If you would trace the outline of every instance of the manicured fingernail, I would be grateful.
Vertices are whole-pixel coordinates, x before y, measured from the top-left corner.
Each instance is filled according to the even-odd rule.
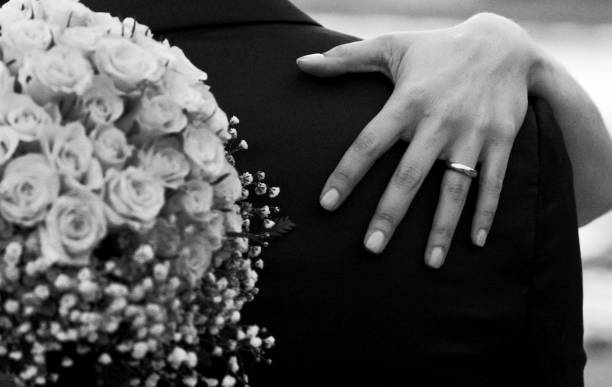
[[[319,53],[314,53],[316,54],[311,54],[303,56],[297,59],[297,62],[305,62],[316,61],[320,60],[324,58],[324,55]]]
[[[480,247],[484,247],[487,237],[487,232],[483,229],[482,229],[478,231],[476,239],[476,245]]]
[[[443,253],[444,255],[443,249],[439,247],[434,247],[431,252],[428,260],[427,263],[430,267],[437,269],[439,269],[442,265],[444,261],[444,258]]]
[[[366,248],[372,252],[377,254],[381,252],[382,252],[383,246],[385,240],[385,236],[383,232],[381,231],[374,231],[368,238],[366,242]]]
[[[321,206],[327,210],[331,211],[332,210],[336,207],[339,197],[339,193],[336,189],[332,189],[330,190],[324,194],[320,201]]]

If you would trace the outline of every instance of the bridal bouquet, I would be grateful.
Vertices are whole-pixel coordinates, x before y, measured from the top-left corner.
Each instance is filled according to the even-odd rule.
[[[258,361],[275,341],[256,326],[242,326],[240,310],[255,294],[259,256],[268,238],[288,231],[293,226],[288,219],[271,220],[278,208],[266,206],[257,207],[245,200],[249,196],[275,198],[279,188],[267,186],[264,172],[237,174],[232,153],[248,147],[244,141],[237,141],[237,119],[228,120],[205,83],[206,74],[191,64],[179,48],[154,40],[149,29],[131,19],[120,20],[108,14],[94,12],[75,0],[11,0],[1,8],[0,124],[0,371],[13,375],[19,384],[29,386],[52,384],[68,369],[83,359],[93,359],[98,383],[153,387],[157,384],[227,386],[248,383],[239,353],[248,353]]]

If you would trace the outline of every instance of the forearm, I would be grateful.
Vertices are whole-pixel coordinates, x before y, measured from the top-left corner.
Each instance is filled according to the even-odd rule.
[[[530,93],[548,101],[552,108],[556,119],[562,130],[573,167],[574,180],[579,224],[584,225],[612,208],[612,140],[600,113],[592,100],[586,92],[561,64],[547,55],[543,54],[533,73]]]

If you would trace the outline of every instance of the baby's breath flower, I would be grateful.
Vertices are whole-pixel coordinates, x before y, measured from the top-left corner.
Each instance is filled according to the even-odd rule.
[[[112,361],[112,359],[109,354],[105,353],[103,353],[98,359],[98,360],[101,364],[106,365],[110,364]]]
[[[16,281],[19,279],[20,275],[20,270],[15,266],[7,266],[4,270],[4,277],[9,281]]]
[[[146,379],[145,383],[145,387],[155,387],[158,385],[160,378],[160,377],[157,373],[153,373]]]
[[[183,381],[184,385],[188,387],[194,387],[196,386],[198,381],[196,377],[192,376],[187,376],[189,377],[184,377],[182,381]]]
[[[234,387],[236,383],[236,379],[233,377],[229,375],[226,375],[223,379],[221,383],[221,386],[224,387]]]
[[[5,302],[4,307],[5,311],[10,314],[15,314],[19,310],[19,306],[20,306],[18,302],[14,300],[10,299]]]
[[[269,191],[269,196],[270,198],[274,198],[278,196],[280,193],[280,188],[278,187],[271,187]]]
[[[15,266],[19,263],[23,250],[22,245],[18,242],[13,241],[8,244],[5,249],[4,258],[3,256],[4,262],[8,265]]]
[[[187,361],[188,356],[186,351],[182,348],[177,346],[174,349],[170,354],[167,359],[170,364],[173,368],[177,369],[186,361]]]
[[[151,246],[149,245],[141,245],[135,252],[133,256],[134,261],[138,263],[143,264],[148,262],[152,260],[155,256],[154,252]]]
[[[169,272],[170,266],[169,262],[166,262],[162,264],[156,264],[154,268],[154,277],[156,281],[162,282],[166,280]]]
[[[56,278],[54,282],[54,286],[58,289],[60,290],[64,290],[68,289],[72,286],[72,282],[71,278],[64,274],[59,274]]]
[[[50,294],[49,288],[45,285],[39,285],[35,287],[34,292],[34,293],[39,299],[44,300],[48,298]]]
[[[149,348],[147,343],[143,342],[139,342],[134,345],[134,346],[132,350],[132,357],[135,359],[139,360],[144,358],[148,352]]]

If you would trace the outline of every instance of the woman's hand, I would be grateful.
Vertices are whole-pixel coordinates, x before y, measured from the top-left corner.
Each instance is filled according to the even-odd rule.
[[[480,162],[479,195],[471,233],[473,242],[483,247],[494,218],[512,145],[526,114],[530,77],[539,60],[539,53],[525,31],[510,20],[492,14],[480,14],[452,28],[432,31],[400,33],[338,46],[323,54],[313,54],[298,59],[298,65],[304,71],[315,76],[328,77],[351,72],[382,72],[395,82],[395,90],[380,113],[366,126],[346,153],[324,186],[321,196],[321,206],[334,211],[347,197],[377,159],[399,140],[410,141],[410,145],[395,172],[379,204],[365,237],[365,247],[374,253],[382,253],[436,159],[441,159],[474,167]],[[449,169],[444,176],[438,205],[425,254],[425,263],[434,268],[442,267],[471,183],[471,178]]]

